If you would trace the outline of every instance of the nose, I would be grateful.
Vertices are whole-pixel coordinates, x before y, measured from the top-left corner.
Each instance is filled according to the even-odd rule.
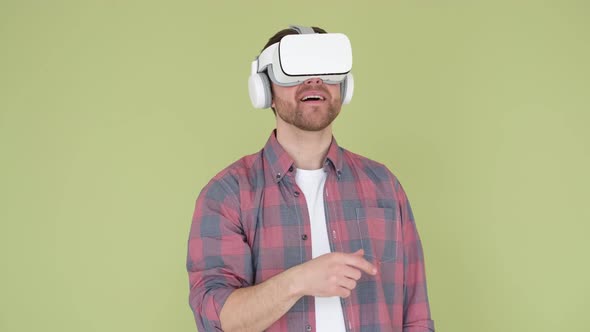
[[[317,77],[312,77],[314,78],[310,78],[304,81],[304,84],[309,85],[314,85],[314,84],[318,85],[323,84],[323,80],[321,78]]]

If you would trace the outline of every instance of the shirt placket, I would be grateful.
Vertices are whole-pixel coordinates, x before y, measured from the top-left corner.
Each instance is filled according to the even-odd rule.
[[[332,208],[332,204],[330,204],[329,197],[332,185],[332,181],[339,181],[341,176],[341,170],[337,169],[336,172],[336,179],[333,178],[334,174],[329,170],[330,165],[327,159],[324,165],[324,170],[327,174],[326,182],[324,188],[324,204],[326,223],[330,235],[328,236],[331,252],[335,252],[337,248],[336,246],[336,242],[340,242],[339,236],[335,227],[330,221],[331,219],[331,215],[330,211]],[[351,309],[350,301],[350,297],[347,299],[342,298],[340,299],[347,332],[353,332],[353,327],[351,319],[352,314],[347,311]]]
[[[287,192],[293,195],[295,204],[294,209],[298,210],[297,212],[299,220],[301,224],[300,241],[301,248],[304,252],[301,263],[303,263],[311,259],[311,244],[308,244],[310,240],[311,229],[309,212],[308,211],[307,202],[303,193],[297,184],[294,177],[294,169],[292,165],[288,170],[287,176],[283,177],[282,182]],[[308,309],[309,305],[309,300],[306,295],[303,299],[304,310],[303,313],[303,331],[308,332],[313,330],[312,323],[312,312]]]

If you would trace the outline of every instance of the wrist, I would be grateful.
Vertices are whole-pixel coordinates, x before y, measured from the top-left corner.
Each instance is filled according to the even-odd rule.
[[[301,276],[300,266],[295,266],[283,272],[283,281],[281,287],[287,291],[288,296],[294,298],[298,300],[301,297],[305,295],[305,291]]]

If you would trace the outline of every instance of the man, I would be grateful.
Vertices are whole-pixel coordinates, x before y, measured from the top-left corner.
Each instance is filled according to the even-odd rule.
[[[332,123],[341,110],[341,104],[350,101],[352,92],[351,57],[348,39],[340,34],[327,34],[324,29],[293,26],[272,36],[260,55],[253,63],[249,94],[256,108],[272,107],[276,117],[276,127],[261,152],[244,157],[217,174],[203,189],[197,199],[188,244],[187,266],[190,284],[190,303],[199,331],[400,331],[413,332],[434,331],[434,324],[430,316],[422,248],[410,205],[400,182],[385,166],[339,147],[332,135]],[[300,59],[318,56],[309,65]],[[290,69],[300,74],[287,75]],[[329,60],[320,58],[331,53]]]

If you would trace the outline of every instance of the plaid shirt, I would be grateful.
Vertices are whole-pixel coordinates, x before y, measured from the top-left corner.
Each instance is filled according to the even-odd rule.
[[[222,307],[232,290],[261,283],[275,275],[312,259],[310,220],[305,198],[295,182],[293,160],[277,141],[275,129],[261,152],[243,157],[216,175],[203,189],[197,198],[188,241],[187,267],[190,287],[189,300],[199,332],[222,331],[219,316]],[[434,331],[428,300],[423,251],[409,202],[399,181],[384,165],[343,149],[333,138],[323,166],[327,174],[324,194],[326,221],[332,251],[352,253],[363,247],[366,259],[378,265],[378,275],[372,276],[364,273],[349,297],[341,299],[347,332],[374,332],[385,331],[418,332]],[[315,330],[314,296],[302,296],[290,310],[265,331],[278,331],[299,332]]]

